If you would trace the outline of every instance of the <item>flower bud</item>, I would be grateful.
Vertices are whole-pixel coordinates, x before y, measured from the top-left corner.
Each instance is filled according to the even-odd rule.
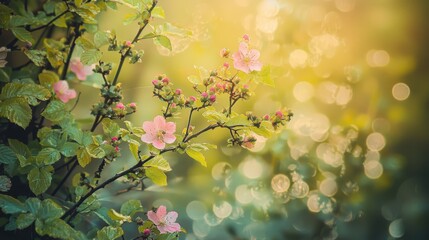
[[[216,95],[211,95],[209,98],[210,102],[214,103],[216,100]]]
[[[225,62],[224,64],[223,62],[223,67],[227,69],[228,69],[230,65],[228,64],[230,63]]]
[[[124,45],[127,47],[132,47],[132,42],[128,40],[124,42]]]
[[[275,115],[279,118],[282,118],[284,116],[282,112],[283,111],[278,110],[280,111],[276,111]]]
[[[113,137],[112,136],[111,141],[114,142],[118,141],[118,138],[117,137]]]
[[[135,102],[133,102],[129,104],[129,107],[135,110],[137,106]]]
[[[180,89],[176,89],[175,92],[176,95],[181,95],[182,94],[182,90]]]
[[[121,109],[121,110],[125,109],[125,105],[122,103],[120,102],[116,104],[116,108]]]
[[[250,41],[250,38],[248,34],[244,34],[242,38],[244,39],[242,40],[249,41]]]
[[[221,57],[228,58],[230,53],[230,51],[228,49],[224,48],[222,50],[221,48],[220,55]]]

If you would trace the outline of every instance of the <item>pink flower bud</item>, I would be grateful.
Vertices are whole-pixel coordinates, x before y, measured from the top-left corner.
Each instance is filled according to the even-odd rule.
[[[166,77],[162,79],[162,82],[166,85],[170,84],[169,83],[169,79]]]
[[[118,138],[116,137],[112,137],[111,140],[113,142],[118,141]]]
[[[156,86],[159,84],[159,80],[155,79],[156,80],[152,80],[152,84]]]
[[[249,41],[250,39],[250,38],[248,34],[244,34],[242,38],[244,39],[242,40]]]
[[[211,87],[209,90],[210,93],[215,93],[216,92],[216,88],[215,87]]]
[[[115,148],[116,153],[117,152],[121,151],[120,150],[120,149],[117,145]]]
[[[137,106],[135,102],[133,102],[129,104],[129,107],[133,109],[135,109]]]
[[[283,116],[283,113],[280,111],[276,111],[275,115],[280,118],[284,117]]]
[[[189,99],[190,102],[195,102],[196,100],[197,99],[193,96],[190,96]]]
[[[202,94],[201,92],[201,97],[203,98],[207,98],[208,97],[208,93],[207,92],[203,92]]]
[[[249,87],[246,83],[245,85],[243,85],[244,90],[245,89],[249,89]]]
[[[270,118],[271,117],[267,114],[263,117],[265,121],[266,120],[269,120]]]
[[[171,105],[171,108],[175,108],[177,106],[176,103],[171,103],[170,107]]]
[[[225,62],[224,64],[223,62],[223,67],[227,69],[228,69],[230,65],[228,64],[230,63]]]
[[[182,90],[180,89],[176,89],[175,92],[176,95],[181,95],[182,94]]]
[[[150,236],[151,232],[151,230],[149,229],[145,229],[143,232],[143,236],[146,237]]]
[[[209,99],[211,101],[209,102],[213,102],[212,103],[216,101],[216,95],[211,95]]]
[[[124,45],[128,47],[131,47],[132,43],[132,42],[128,40],[129,41],[125,41]]]
[[[120,102],[116,104],[116,108],[121,109],[121,110],[125,109],[125,105],[122,103]]]

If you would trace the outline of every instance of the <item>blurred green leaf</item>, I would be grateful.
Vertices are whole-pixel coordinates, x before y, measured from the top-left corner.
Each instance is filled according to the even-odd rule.
[[[202,166],[207,167],[207,164],[204,155],[200,152],[196,150],[191,147],[192,148],[187,147],[185,151],[187,155],[201,164]]]
[[[35,42],[33,37],[29,31],[22,27],[13,27],[15,28],[11,28],[12,33],[14,34],[16,38],[23,42],[28,42],[32,44],[36,43]]]
[[[163,8],[159,6],[157,6],[152,10],[151,15],[153,17],[160,18],[164,19],[165,17],[165,12]]]
[[[58,76],[55,72],[44,70],[43,71],[43,72],[38,75],[38,78],[41,85],[49,89],[51,89],[54,83],[58,82],[59,81],[59,77]]]
[[[25,50],[24,52],[29,59],[37,66],[39,67],[43,67],[46,65],[46,61],[45,61],[47,53],[43,50]]]
[[[64,118],[68,116],[68,112],[65,109],[65,104],[62,102],[58,100],[54,100],[50,102],[42,113],[42,117],[43,116],[47,119],[53,122],[58,122],[62,120]]]
[[[115,221],[126,222],[130,222],[132,221],[130,216],[128,215],[124,215],[115,211],[114,209],[109,209],[108,214],[108,215],[111,219]]]
[[[87,50],[82,53],[80,58],[81,62],[85,65],[90,65],[96,63],[100,60],[102,56],[102,52],[97,49],[89,49],[91,50]]]
[[[121,227],[117,227],[107,226],[101,229],[102,230],[97,231],[97,240],[113,240],[120,237],[124,234],[123,230]]]
[[[143,208],[140,201],[135,199],[131,199],[121,205],[120,212],[122,215],[130,216],[134,216],[133,215],[138,212],[143,212]]]
[[[150,167],[146,169],[145,168],[145,173],[148,178],[152,180],[153,183],[160,186],[166,186],[167,184],[167,177],[163,171],[155,167]]]
[[[161,35],[159,35],[154,38],[153,39],[155,45],[158,45],[168,49],[171,51],[172,51],[172,48],[170,39],[168,37]]]

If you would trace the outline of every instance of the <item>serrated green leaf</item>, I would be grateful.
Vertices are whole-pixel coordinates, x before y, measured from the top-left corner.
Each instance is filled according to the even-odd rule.
[[[72,240],[80,240],[87,239],[82,233],[77,231],[74,229],[63,220],[61,219],[57,219],[45,222],[43,222],[38,219],[36,221],[36,232],[40,235],[42,236],[47,235],[53,238],[59,239]]]
[[[61,206],[57,204],[57,203],[50,199],[46,199],[42,201],[42,202],[37,215],[38,219],[40,219],[46,221],[57,220],[63,215],[64,211],[61,207]]]
[[[100,60],[102,56],[102,52],[97,49],[89,49],[91,50],[87,50],[82,53],[80,58],[81,62],[85,65],[90,65],[96,63]]]
[[[5,85],[2,89],[2,91],[0,97],[1,99],[5,99],[19,97],[29,98],[28,97],[36,98],[40,100],[46,100],[50,98],[51,94],[49,90],[44,87],[40,85],[35,84],[17,83],[13,82]]]
[[[252,124],[247,118],[247,116],[241,114],[239,115],[231,118],[227,121],[226,121],[225,125],[228,126],[232,127],[233,126],[251,126]]]
[[[100,48],[100,47],[105,45],[109,43],[109,41],[110,33],[98,31],[98,32],[95,33],[94,37],[94,41],[95,47]]]
[[[80,166],[84,167],[90,163],[91,161],[91,157],[89,153],[87,152],[86,148],[79,148],[76,153],[78,161]]]
[[[5,145],[1,144],[0,145],[0,163],[6,164],[10,164],[16,162],[17,160],[16,154],[13,152],[11,148]]]
[[[140,201],[135,199],[131,199],[121,205],[120,212],[123,215],[128,216],[132,216],[136,213],[139,212],[143,212],[143,208]]]
[[[168,49],[171,51],[172,51],[172,47],[170,39],[168,37],[161,35],[159,35],[154,38],[153,39],[155,45],[158,45]]]
[[[101,229],[102,230],[97,231],[97,240],[114,240],[122,236],[124,233],[123,229],[121,227],[117,227],[107,226]]]
[[[7,195],[1,194],[0,195],[0,206],[3,212],[7,214],[23,213],[27,211],[27,209],[25,205],[21,202],[19,200]]]
[[[86,149],[89,155],[94,158],[103,158],[105,155],[105,153],[102,147],[98,146],[94,144],[90,144]]]
[[[110,138],[114,137],[118,137],[119,135],[120,128],[118,124],[112,120],[105,118],[107,119],[103,119],[102,124],[104,133],[108,135]]]
[[[49,148],[49,147],[47,148],[43,148],[39,153],[37,156],[37,158],[41,160],[41,162],[42,162],[47,165],[51,165],[60,160],[61,156],[59,151],[53,148]]]
[[[65,110],[65,104],[62,102],[57,100],[53,100],[48,104],[46,108],[42,113],[41,115],[47,119],[53,122],[58,122],[62,120],[63,118],[68,117],[69,113]]]
[[[150,167],[145,170],[145,173],[148,178],[152,180],[153,183],[160,186],[166,186],[167,184],[167,177],[163,171],[155,167]]]
[[[12,99],[7,99],[1,102],[0,103],[0,117],[3,117],[16,124],[24,129],[28,126],[31,120],[32,116],[32,112],[30,107],[27,102],[24,98],[10,98]]]
[[[40,199],[36,198],[32,197],[34,198],[30,198],[26,199],[25,204],[30,213],[34,213],[32,214],[37,215],[41,205],[41,203]]]
[[[204,155],[202,153],[195,150],[191,148],[187,148],[185,151],[187,155],[195,160],[201,164],[202,166],[207,167],[207,164]]]
[[[75,156],[79,147],[79,144],[72,142],[67,142],[61,146],[60,151],[64,156],[69,157]]]
[[[16,38],[23,42],[30,42],[32,44],[36,43],[35,42],[33,37],[29,31],[22,27],[14,27],[16,28],[11,28],[12,33],[14,34]]]
[[[18,229],[24,229],[28,227],[34,222],[36,218],[34,214],[30,213],[23,213],[19,215],[16,221],[16,224]]]
[[[150,167],[154,167],[160,169],[158,170],[166,171],[170,171],[172,170],[170,166],[170,165],[167,160],[160,155],[157,156],[143,164],[143,166]]]
[[[31,152],[27,145],[15,139],[8,139],[8,143],[13,152],[15,152],[15,154],[17,154],[21,155],[25,157],[29,157],[31,156]]]
[[[49,166],[47,167],[36,167],[31,170],[27,176],[27,177],[29,184],[30,190],[36,195],[43,193],[48,189],[51,184],[52,178],[52,174],[49,170],[53,167]]]
[[[39,67],[43,67],[46,65],[46,61],[45,61],[47,53],[45,52],[47,51],[39,50],[26,50],[24,52],[29,59],[37,66]]]
[[[58,76],[55,72],[45,70],[37,76],[41,85],[47,87],[45,88],[51,89],[53,86],[53,84],[59,81],[59,77]]]
[[[212,121],[222,123],[226,122],[228,119],[224,114],[214,110],[207,110],[202,114],[203,116],[204,117],[210,121]]]

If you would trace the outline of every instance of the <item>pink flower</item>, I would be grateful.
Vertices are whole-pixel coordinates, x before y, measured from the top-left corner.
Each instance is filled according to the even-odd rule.
[[[179,232],[180,230],[180,226],[179,224],[175,222],[178,216],[177,212],[173,211],[171,211],[167,213],[166,208],[166,207],[161,205],[157,210],[155,214],[152,210],[147,213],[148,219],[154,223],[157,227],[161,234]]]
[[[275,115],[279,118],[282,118],[284,116],[282,112],[283,111],[278,110],[280,111],[276,111]]]
[[[212,102],[212,103],[216,101],[216,95],[211,95],[209,98],[210,102]]]
[[[76,76],[80,81],[86,80],[86,77],[93,74],[93,71],[94,65],[88,66],[83,65],[79,58],[73,58],[70,64],[70,69]]]
[[[135,102],[131,102],[129,105],[130,108],[135,109],[137,106]]]
[[[62,80],[53,84],[53,88],[55,92],[57,97],[63,102],[66,103],[71,99],[77,98],[76,97],[77,95],[75,90],[73,89],[69,89],[69,86],[67,81]]]
[[[234,67],[238,70],[240,70],[246,73],[250,73],[252,71],[260,71],[262,68],[262,63],[258,60],[260,56],[260,52],[259,51],[255,49],[251,49],[249,50],[248,44],[244,42],[241,42],[239,46],[239,51],[234,53],[232,57],[234,62]]]
[[[116,137],[112,137],[111,140],[113,142],[118,141],[118,138]]]
[[[120,102],[116,104],[116,108],[121,109],[121,110],[125,109],[125,105],[122,103]]]
[[[174,142],[176,140],[176,136],[173,134],[176,130],[176,124],[173,122],[166,122],[165,118],[161,116],[156,116],[153,122],[147,121],[143,122],[143,128],[146,133],[141,137],[141,140],[146,143],[153,144],[154,147],[161,150],[165,148],[165,143],[169,144]]]

